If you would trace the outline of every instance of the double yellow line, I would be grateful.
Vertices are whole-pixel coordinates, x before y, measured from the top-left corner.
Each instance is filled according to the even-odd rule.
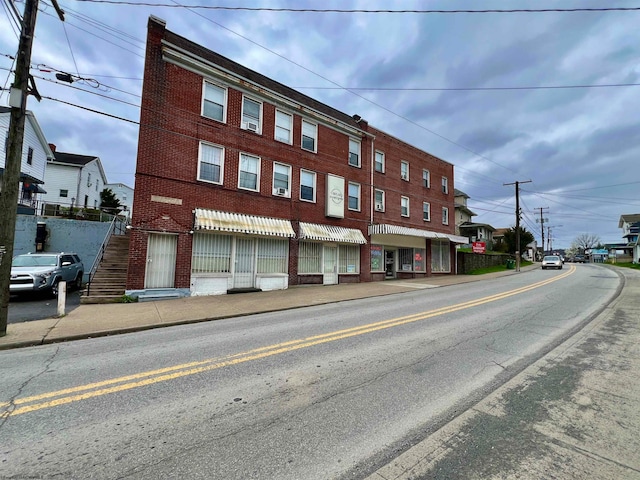
[[[153,370],[56,391],[17,399],[9,403],[0,403],[0,419],[109,394],[124,391],[239,364],[318,345],[399,326],[466,309],[497,301],[544,286],[562,279],[575,272],[576,267],[572,265],[568,271],[560,275],[523,287],[498,294],[433,310],[368,324],[267,346],[235,354]]]

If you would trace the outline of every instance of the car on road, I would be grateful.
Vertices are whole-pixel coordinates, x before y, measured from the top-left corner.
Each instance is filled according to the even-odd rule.
[[[13,258],[10,277],[10,294],[18,294],[32,292],[46,292],[54,296],[58,296],[58,285],[60,281],[65,281],[69,284],[70,288],[81,289],[84,272],[84,265],[77,254],[65,252],[48,253],[30,253],[19,255]]]
[[[586,263],[586,259],[585,255],[581,254],[576,254],[574,257],[573,262],[576,263]]]
[[[563,267],[562,260],[559,256],[553,255],[549,255],[551,256],[545,256],[542,261],[542,269],[553,268],[562,269]]]

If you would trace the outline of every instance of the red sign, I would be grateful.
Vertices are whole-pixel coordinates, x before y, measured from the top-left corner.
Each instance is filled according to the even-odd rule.
[[[486,251],[486,243],[484,242],[473,242],[472,245],[472,251],[473,253],[477,253],[484,254]]]

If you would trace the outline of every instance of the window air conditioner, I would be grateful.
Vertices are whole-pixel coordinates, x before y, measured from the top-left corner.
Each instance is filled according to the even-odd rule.
[[[287,192],[286,188],[280,187],[275,189],[274,190],[275,195],[283,196],[286,195]]]
[[[258,130],[258,124],[252,122],[249,122],[245,123],[245,128],[254,132],[257,132]]]
[[[382,204],[376,204],[375,206],[375,210],[380,212],[384,211],[384,208]]]
[[[401,174],[401,179],[404,180],[408,180],[408,175],[406,174]]]

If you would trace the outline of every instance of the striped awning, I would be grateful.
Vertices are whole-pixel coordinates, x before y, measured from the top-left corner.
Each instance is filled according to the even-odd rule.
[[[369,226],[369,235],[383,234],[412,236],[417,237],[433,239],[445,239],[454,243],[465,244],[469,243],[469,238],[456,235],[419,229],[389,224],[375,224]]]
[[[263,217],[242,214],[204,209],[195,209],[195,230],[208,230],[270,236],[288,237],[292,238],[296,236],[290,221],[282,219]]]
[[[306,223],[300,222],[300,229],[299,238],[303,239],[334,242],[354,243],[361,244],[366,244],[367,242],[364,236],[360,230],[336,226],[316,224]]]

